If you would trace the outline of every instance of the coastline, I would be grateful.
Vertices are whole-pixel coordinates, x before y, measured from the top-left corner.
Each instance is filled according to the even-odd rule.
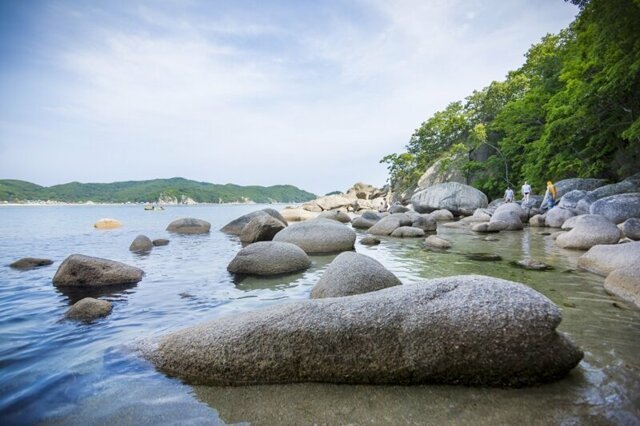
[[[86,202],[80,202],[76,203],[70,202],[44,201],[30,201],[21,203],[0,201],[0,208],[5,207],[54,207],[58,206],[62,207],[73,206],[77,207],[106,206],[120,206],[143,207],[146,205],[150,205],[152,203],[108,203]],[[245,202],[212,203],[199,203],[184,204],[161,204],[162,207],[204,206],[229,205],[252,205],[263,204],[274,205],[295,206],[300,205],[303,203],[289,202],[277,202],[267,203]]]

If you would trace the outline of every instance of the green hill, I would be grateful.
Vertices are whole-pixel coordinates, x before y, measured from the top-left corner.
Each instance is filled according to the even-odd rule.
[[[303,202],[317,198],[314,194],[302,190],[292,185],[278,185],[266,187],[260,186],[242,186],[230,184],[223,185],[194,181],[182,178],[172,178],[141,181],[132,181],[108,183],[84,183],[74,182],[48,187],[44,187],[28,182],[17,180],[0,180],[0,201],[16,202],[40,200],[48,200],[64,202],[85,202],[89,201],[111,203],[142,202],[156,202],[161,196],[164,200],[174,198],[179,201],[187,197],[199,203],[223,203],[252,201],[258,203],[283,202]]]

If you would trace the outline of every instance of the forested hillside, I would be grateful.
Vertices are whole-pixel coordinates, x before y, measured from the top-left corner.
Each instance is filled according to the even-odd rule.
[[[27,182],[16,180],[0,180],[0,201],[17,202],[31,200],[49,200],[65,202],[84,202],[88,201],[114,203],[137,202],[155,202],[161,197],[166,200],[172,198],[180,201],[183,197],[187,197],[197,202],[206,203],[244,202],[251,201],[259,203],[280,202],[302,202],[314,199],[315,195],[290,185],[279,185],[267,187],[257,186],[242,186],[230,184],[222,185],[194,181],[181,178],[173,178],[142,181],[133,181],[109,183],[83,183],[75,182],[48,187],[44,187]]]
[[[470,184],[492,196],[500,195],[507,185],[520,185],[527,179],[540,192],[548,179],[557,180],[572,177],[595,177],[619,180],[640,170],[640,0],[572,0],[579,14],[570,27],[557,34],[547,35],[527,52],[524,66],[509,73],[504,81],[495,81],[460,101],[453,102],[427,119],[412,135],[403,153],[389,155],[380,160],[388,165],[390,183],[396,192],[414,187],[427,168],[440,158],[440,170],[460,169]]]

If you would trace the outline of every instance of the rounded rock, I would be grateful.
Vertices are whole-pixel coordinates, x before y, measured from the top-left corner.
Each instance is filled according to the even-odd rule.
[[[423,229],[418,228],[410,226],[403,226],[396,229],[391,233],[391,237],[400,238],[411,238],[424,237],[425,233]]]
[[[346,212],[338,210],[339,211],[326,211],[319,214],[318,217],[321,218],[337,221],[341,223],[348,223],[352,222],[350,217]]]
[[[311,261],[305,252],[296,245],[284,242],[266,241],[253,243],[240,250],[232,261],[228,265],[227,270],[232,273],[263,276],[276,275],[291,273],[303,270],[307,268],[311,265]]]
[[[440,249],[447,249],[451,248],[451,243],[447,240],[435,235],[431,235],[425,239],[425,244],[426,246]]]
[[[65,314],[66,318],[88,322],[108,315],[112,310],[113,306],[110,302],[89,297],[82,299],[71,306]]]
[[[270,241],[277,233],[286,228],[286,225],[282,222],[269,215],[260,215],[253,218],[245,225],[240,234],[240,240],[244,243],[253,243],[259,241]]]
[[[369,228],[368,232],[374,235],[389,236],[393,231],[402,226],[411,226],[413,220],[407,215],[403,213],[399,213],[397,214],[393,214],[386,216],[381,219],[373,226]]]
[[[167,231],[179,234],[202,234],[209,233],[210,229],[210,223],[206,221],[198,219],[192,218],[183,218],[172,221],[166,228]]]
[[[273,241],[288,242],[296,245],[303,249],[307,254],[333,253],[352,250],[356,239],[356,234],[354,230],[335,221],[324,219],[316,219],[308,221],[293,224],[281,231],[274,237]]]
[[[96,287],[115,285],[121,285],[134,284],[142,280],[144,273],[141,269],[119,262],[105,259],[77,254],[73,254],[63,261],[59,267],[53,279],[53,284],[57,286]]]
[[[99,229],[114,229],[119,228],[123,226],[122,222],[119,221],[115,219],[107,218],[102,218],[104,219],[100,219],[94,224],[94,228]]]
[[[29,258],[23,258],[18,260],[8,265],[12,268],[22,270],[28,270],[53,264],[53,261],[49,259],[35,258],[27,257]]]
[[[147,236],[143,235],[138,235],[133,241],[128,249],[133,252],[146,252],[151,251],[154,246],[152,241]]]

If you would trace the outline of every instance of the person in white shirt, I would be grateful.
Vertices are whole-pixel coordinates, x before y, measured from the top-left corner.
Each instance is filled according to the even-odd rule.
[[[523,200],[524,202],[528,202],[529,200],[529,196],[531,192],[531,187],[526,180],[523,186],[522,184],[522,188]]]
[[[514,201],[514,192],[509,186],[505,192],[504,200],[508,203]]]

